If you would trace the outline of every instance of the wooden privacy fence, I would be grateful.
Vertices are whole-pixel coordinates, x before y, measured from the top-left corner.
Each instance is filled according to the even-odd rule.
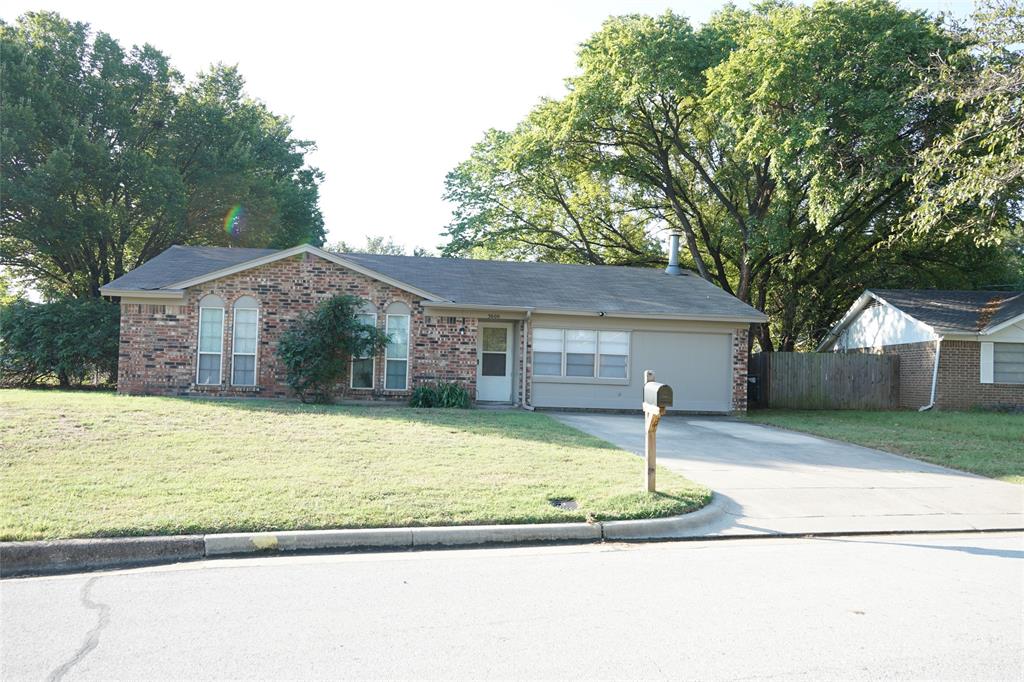
[[[750,366],[752,406],[760,407],[802,409],[894,409],[899,405],[899,358],[895,355],[776,352],[753,354]]]

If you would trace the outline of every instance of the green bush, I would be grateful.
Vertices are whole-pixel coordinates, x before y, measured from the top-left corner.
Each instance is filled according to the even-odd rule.
[[[410,398],[410,406],[414,407],[429,408],[437,407],[446,408],[468,408],[470,404],[470,396],[468,390],[456,383],[439,383],[435,385],[425,385],[417,387]]]
[[[324,301],[312,312],[299,318],[296,323],[282,334],[276,353],[286,369],[286,381],[303,402],[330,403],[336,386],[348,376],[351,358],[375,355],[387,345],[387,335],[376,328],[358,321],[357,316],[363,301],[356,296],[340,295]]]
[[[29,386],[56,381],[61,386],[77,385],[98,374],[106,383],[116,382],[119,336],[119,306],[101,299],[68,299],[47,303],[35,303],[20,299],[0,307],[0,387]]]

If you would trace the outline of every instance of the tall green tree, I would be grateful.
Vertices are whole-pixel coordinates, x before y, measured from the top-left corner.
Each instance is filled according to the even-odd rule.
[[[666,228],[682,232],[687,264],[702,276],[771,315],[772,323],[754,330],[762,348],[787,350],[812,343],[865,286],[974,282],[1003,277],[1004,261],[994,252],[958,242],[954,253],[941,237],[896,241],[900,219],[907,213],[914,159],[941,131],[953,108],[932,105],[915,96],[921,74],[912,67],[959,50],[958,38],[923,13],[905,11],[887,0],[820,1],[808,6],[766,2],[747,12],[727,7],[698,29],[676,14],[611,18],[579,51],[580,74],[569,79],[566,97],[542,103],[511,133],[492,132],[448,178],[447,197],[457,204],[447,252],[452,255],[481,249],[502,256],[632,264],[662,263],[654,231]]]
[[[304,162],[313,144],[293,137],[289,121],[245,94],[243,79],[235,67],[217,65],[187,83],[162,53],[150,45],[125,49],[108,35],[47,12],[25,14],[13,26],[0,22],[0,101],[2,172],[0,179],[0,263],[34,279],[39,290],[51,295],[98,296],[98,288],[174,244],[192,244],[284,247],[306,242],[323,243],[323,221],[317,205],[321,173]]]
[[[968,233],[983,241],[1020,240],[1024,223],[1024,43],[1024,5],[1018,0],[981,0],[968,26],[959,30],[965,47],[947,58],[937,54],[919,93],[928,102],[954,106],[962,115],[921,154],[921,163],[915,174],[915,209],[910,222],[915,231]]]

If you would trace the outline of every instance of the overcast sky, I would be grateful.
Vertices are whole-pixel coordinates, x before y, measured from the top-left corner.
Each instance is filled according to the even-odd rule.
[[[126,47],[147,42],[169,55],[174,65],[189,77],[215,61],[240,65],[250,94],[265,101],[274,112],[292,117],[296,136],[316,141],[319,150],[308,159],[327,174],[320,195],[329,240],[361,244],[367,235],[388,235],[406,246],[438,247],[451,212],[441,197],[445,174],[465,157],[486,128],[512,128],[542,96],[560,97],[564,79],[575,71],[575,50],[610,14],[659,13],[670,8],[700,23],[724,3],[716,1],[621,0],[562,0],[375,2],[254,2],[182,1],[157,3],[90,0],[5,0],[0,15],[9,22],[25,11],[48,9],[111,34]],[[963,15],[970,12],[970,0],[903,1],[904,6]]]

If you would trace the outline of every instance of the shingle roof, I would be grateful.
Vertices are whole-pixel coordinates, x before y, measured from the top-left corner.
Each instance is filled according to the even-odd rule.
[[[360,266],[456,303],[554,310],[725,318],[756,322],[766,319],[763,314],[693,273],[671,276],[658,269],[630,267],[517,262],[343,253],[337,255]],[[216,247],[187,247],[175,246],[103,288],[112,295],[119,290],[147,290],[158,289],[275,253],[275,250]]]
[[[972,333],[996,326],[1024,314],[1024,292],[1016,291],[909,290],[885,290],[871,289],[871,293],[907,314],[935,328],[947,331]]]
[[[138,267],[106,285],[104,289],[141,290],[153,290],[163,288],[172,284],[275,253],[276,249],[268,249],[213,247],[193,247],[173,246]]]

